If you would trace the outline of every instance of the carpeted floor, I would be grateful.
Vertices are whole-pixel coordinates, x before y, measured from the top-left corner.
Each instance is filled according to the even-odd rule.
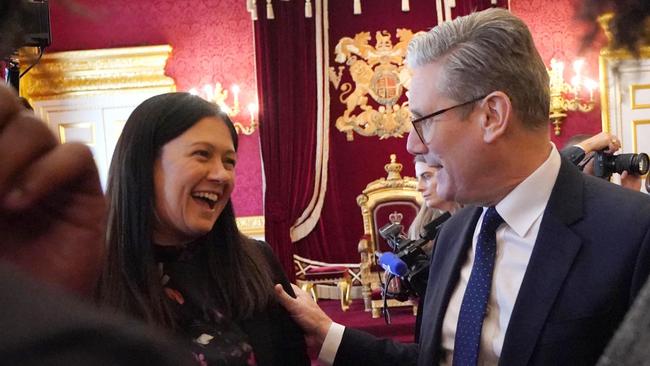
[[[346,312],[342,312],[339,300],[320,300],[318,304],[334,321],[343,325],[359,329],[380,337],[385,337],[392,338],[401,342],[413,342],[415,318],[412,314],[412,307],[398,307],[390,308],[391,320],[391,325],[386,324],[383,317],[373,319],[370,312],[364,312],[362,299],[354,299],[350,305],[350,309]]]
[[[375,319],[372,318],[370,312],[365,312],[363,306],[363,301],[360,299],[354,299],[350,305],[350,309],[346,312],[342,312],[339,300],[319,300],[318,304],[334,321],[345,326],[365,331],[376,336],[381,337],[391,338],[401,342],[413,342],[415,322],[416,317],[412,315],[412,307],[399,307],[390,309],[391,319],[391,324],[387,325],[384,321],[383,317]],[[317,355],[311,355],[312,360],[317,359]],[[312,365],[318,365],[315,361],[312,361]]]

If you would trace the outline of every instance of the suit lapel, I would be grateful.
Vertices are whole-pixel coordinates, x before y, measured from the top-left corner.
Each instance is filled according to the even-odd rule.
[[[580,172],[563,159],[556,183],[544,213],[535,245],[509,322],[499,363],[503,365],[527,364],[532,356],[539,337],[557,296],[569,272],[581,246],[581,239],[571,231],[570,225],[582,217],[583,179]]]
[[[466,255],[470,246],[476,223],[482,212],[481,208],[468,208],[454,215],[454,221],[455,225],[445,225],[436,243],[435,251],[430,269],[426,296],[424,304],[425,308],[420,335],[420,350],[419,365],[431,365],[438,362],[440,358],[441,332],[445,313],[451,296],[458,280],[460,269],[466,259]]]

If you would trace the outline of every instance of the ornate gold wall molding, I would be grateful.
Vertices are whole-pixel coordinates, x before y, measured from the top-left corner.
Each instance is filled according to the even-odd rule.
[[[612,76],[616,76],[619,70],[619,66],[626,62],[643,59],[650,59],[650,45],[643,45],[639,48],[638,55],[634,55],[629,51],[625,49],[615,49],[612,45],[612,34],[610,28],[610,22],[613,17],[613,13],[607,13],[599,17],[598,21],[605,34],[608,41],[607,46],[601,49],[599,56],[600,89],[601,101],[602,130],[608,132],[612,131],[612,120],[610,108],[610,94],[613,89],[621,89],[620,80],[610,80]],[[616,96],[615,105],[621,105],[620,95]]]
[[[369,44],[371,37],[370,32],[357,33],[354,38],[344,37],[338,43],[335,49],[335,61],[346,66],[329,67],[329,77],[335,89],[340,89],[339,101],[346,106],[344,113],[336,119],[336,128],[345,133],[348,141],[352,141],[354,137],[353,132],[365,136],[377,136],[381,139],[392,137],[401,137],[410,130],[410,113],[408,109],[408,102],[397,103],[409,85],[411,76],[404,64],[404,60],[408,43],[414,35],[412,31],[407,29],[397,29],[396,33],[399,42],[393,46],[390,33],[386,31],[377,31],[375,35],[375,47]],[[348,70],[353,82],[341,82],[344,70]],[[377,109],[368,104],[368,95],[379,105]]]
[[[265,230],[264,228],[265,224],[265,220],[264,216],[247,216],[245,217],[237,217],[236,219],[237,225],[240,231],[246,235],[251,236],[264,236]]]
[[[24,97],[33,100],[59,98],[63,96],[69,96],[91,94],[110,91],[123,91],[133,89],[158,89],[162,92],[167,92],[171,89],[175,91],[174,80],[164,74],[164,67],[172,49],[169,45],[58,52],[45,54],[38,65],[28,72],[21,81],[21,92]],[[21,54],[21,65],[24,70],[34,58],[33,49],[22,49]]]
[[[617,49],[613,49],[609,47],[605,47],[600,51],[599,60],[600,84],[601,106],[602,130],[608,132],[612,130],[611,126],[612,122],[610,114],[610,95],[612,88],[621,89],[620,80],[610,80],[613,75],[615,76],[620,66],[625,62],[633,62],[638,59],[650,59],[650,46],[644,46],[639,49],[639,54],[637,57],[627,50]],[[619,96],[614,104],[619,105],[622,103]]]

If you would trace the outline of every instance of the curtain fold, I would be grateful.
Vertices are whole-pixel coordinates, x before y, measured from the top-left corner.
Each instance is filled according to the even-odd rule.
[[[265,180],[265,236],[281,263],[290,281],[294,279],[293,261],[294,246],[291,241],[290,230],[295,221],[302,215],[312,198],[316,176],[314,168],[317,142],[317,103],[315,31],[314,18],[305,18],[303,7],[295,6],[294,2],[278,2],[274,4],[275,20],[260,16],[255,23],[255,41],[259,104],[260,142]],[[257,1],[258,14],[265,14],[262,8],[266,3]]]

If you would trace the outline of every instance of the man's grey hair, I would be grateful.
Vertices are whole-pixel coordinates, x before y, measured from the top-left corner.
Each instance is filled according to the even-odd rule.
[[[546,68],[534,44],[529,30],[522,20],[503,9],[493,8],[468,15],[440,24],[424,34],[415,37],[408,46],[407,62],[410,67],[418,67],[429,63],[442,61],[443,65],[442,80],[431,80],[439,85],[438,91],[460,103],[486,95],[494,91],[501,91],[508,95],[511,100],[515,114],[526,127],[533,129],[546,127],[549,117],[549,80]]]

